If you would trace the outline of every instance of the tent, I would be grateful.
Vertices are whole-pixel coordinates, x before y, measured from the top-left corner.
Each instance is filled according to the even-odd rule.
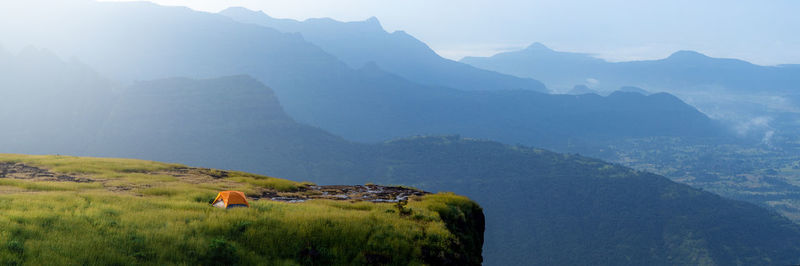
[[[212,204],[214,207],[223,208],[245,207],[249,207],[247,200],[243,192],[235,191],[223,191],[219,192]]]

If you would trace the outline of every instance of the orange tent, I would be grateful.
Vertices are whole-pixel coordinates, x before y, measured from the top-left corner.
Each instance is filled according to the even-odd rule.
[[[212,204],[214,207],[223,208],[246,207],[250,207],[243,192],[235,191],[223,191],[218,193],[218,195]]]

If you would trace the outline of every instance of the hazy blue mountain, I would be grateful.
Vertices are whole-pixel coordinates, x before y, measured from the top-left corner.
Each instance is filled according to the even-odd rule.
[[[305,39],[321,48],[355,68],[359,68],[370,62],[374,62],[385,70],[399,75],[412,81],[426,85],[442,86],[465,90],[492,90],[525,89],[547,92],[545,86],[538,81],[527,78],[522,78],[476,68],[466,64],[442,58],[424,43],[402,31],[389,33],[384,30],[377,19],[373,17],[365,21],[357,22],[341,22],[326,18],[301,21],[273,18],[264,13],[241,8],[230,8],[219,13],[241,22],[257,24],[290,33],[295,32],[301,33]]]
[[[692,51],[678,51],[664,59],[626,62],[609,62],[584,54],[553,51],[539,44],[533,44],[529,49],[498,54],[492,57],[478,58],[466,58],[461,61],[475,66],[510,74],[534,78],[543,82],[555,91],[568,92],[573,86],[581,84],[588,85],[603,95],[623,86],[634,86],[652,92],[668,92],[686,101],[706,114],[725,124],[729,131],[742,138],[762,142],[772,139],[772,135],[796,135],[796,118],[800,105],[791,101],[791,95],[796,93],[800,79],[800,68],[791,65],[771,66],[761,66],[734,59],[714,58]],[[760,126],[752,126],[754,120],[768,120]],[[792,145],[787,143],[780,146]]]
[[[523,50],[502,53],[489,57],[467,57],[460,61],[478,67],[518,76],[536,78],[551,87],[568,88],[576,84],[586,84],[590,79],[604,88],[614,88],[622,86],[638,86],[649,90],[670,91],[689,91],[704,88],[724,89],[734,92],[776,92],[783,93],[795,91],[800,81],[800,70],[790,65],[778,66],[761,66],[737,59],[714,58],[692,51],[678,51],[666,58],[658,60],[635,61],[612,63],[584,54],[553,51],[540,43],[536,43]]]
[[[111,82],[101,77],[89,68],[77,61],[65,62],[46,50],[29,47],[14,55],[0,49],[0,119],[2,126],[0,132],[0,146],[6,152],[39,153],[64,153],[79,154],[85,151],[85,147],[93,140],[94,134],[102,124],[103,119],[108,107],[106,100],[110,98],[113,86]]]
[[[481,204],[488,218],[484,256],[486,265],[576,264],[643,265],[767,263],[794,264],[800,260],[800,228],[784,218],[751,204],[729,200],[669,181],[665,178],[575,155],[558,154],[544,150],[457,137],[415,137],[368,145],[347,142],[322,130],[296,123],[285,114],[272,91],[247,75],[204,80],[178,78],[141,82],[115,92],[102,122],[83,116],[66,117],[63,124],[99,123],[96,141],[90,144],[87,155],[130,157],[185,163],[199,166],[241,169],[275,176],[307,180],[323,184],[356,184],[368,182],[410,185],[433,191],[449,190],[469,196]],[[0,139],[5,152],[6,143],[35,147],[42,153],[50,153],[40,140],[50,138],[51,132],[34,130],[28,140]],[[52,88],[63,88],[57,75],[41,74],[35,79],[16,82],[42,82]],[[40,110],[51,113],[61,111],[59,105],[25,105],[15,111],[24,113]],[[74,137],[69,128],[57,129],[59,133]],[[632,97],[641,94],[619,93],[616,97]],[[81,103],[91,106],[107,99]],[[82,144],[64,140],[69,147]],[[5,126],[15,121],[0,120]],[[80,88],[64,86],[69,91]]]
[[[298,124],[284,113],[272,91],[251,78],[243,75],[209,80],[168,79],[150,82],[140,82],[119,92],[108,116],[97,136],[97,140],[88,148],[88,153],[99,156],[149,158],[156,160],[179,161],[191,164],[217,166],[229,169],[269,169],[277,174],[294,176],[301,178],[318,174],[306,170],[340,157],[335,154],[349,151],[350,146],[357,146],[316,128]]]
[[[576,85],[587,84],[587,79],[596,78],[592,70],[600,68],[608,63],[600,59],[595,58],[587,54],[561,52],[555,51],[540,43],[534,43],[523,50],[500,53],[490,57],[465,57],[460,61],[474,66],[522,77],[529,77],[540,76],[545,84],[551,88],[571,88]]]
[[[363,90],[352,93],[358,97],[339,97],[335,95],[317,99],[308,110],[321,113],[327,110],[338,110],[325,118],[311,123],[353,140],[373,141],[418,134],[450,134],[457,133],[471,137],[497,140],[507,143],[520,143],[550,147],[559,147],[573,140],[590,140],[650,136],[714,136],[721,133],[716,123],[695,109],[669,94],[660,94],[648,96],[630,93],[617,93],[604,97],[593,95],[550,95],[524,90],[488,92],[455,90],[443,88],[429,88],[418,86],[400,87],[394,84],[404,84],[402,78],[389,75],[372,65],[359,70],[366,82],[371,84],[394,79],[379,90]]]
[[[221,15],[193,11],[185,8],[159,6],[148,3],[88,3],[79,10],[62,10],[52,13],[43,13],[51,23],[22,31],[8,23],[0,23],[0,35],[19,42],[30,42],[52,48],[63,55],[74,56],[112,78],[123,81],[156,79],[174,76],[201,78],[246,74],[273,88],[289,116],[300,122],[319,127],[350,140],[361,141],[378,141],[398,137],[421,134],[461,134],[465,136],[556,148],[576,141],[591,141],[595,138],[623,138],[631,136],[704,136],[718,134],[713,121],[676,98],[664,94],[651,96],[615,94],[608,97],[588,96],[550,95],[530,90],[468,91],[435,86],[424,86],[388,72],[373,62],[355,70],[297,34],[285,33],[258,25],[240,23]],[[36,15],[21,19],[36,20]]]
[[[313,73],[321,79],[338,77],[348,70],[346,65],[317,47],[307,42],[297,34],[288,34],[269,28],[239,23],[223,16],[195,11],[181,7],[164,7],[145,2],[110,3],[94,2],[85,2],[84,5],[54,13],[43,10],[26,17],[11,21],[22,24],[41,24],[40,28],[21,30],[7,23],[0,25],[6,43],[47,47],[63,57],[76,57],[111,78],[124,82],[176,76],[205,77],[246,73],[257,73],[261,79],[270,82],[299,80]],[[58,31],[63,34],[51,34]]]

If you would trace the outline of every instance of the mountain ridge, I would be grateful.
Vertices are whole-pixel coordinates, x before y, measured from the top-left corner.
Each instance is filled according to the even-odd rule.
[[[240,7],[227,9],[218,13],[241,22],[252,23],[281,30],[285,32],[300,32],[305,38],[346,62],[352,67],[357,68],[370,61],[374,61],[387,70],[418,83],[434,86],[443,86],[465,90],[527,89],[539,91],[548,91],[539,81],[519,78],[476,68],[440,57],[426,44],[403,31],[387,32],[382,28],[377,18],[373,17],[364,21],[350,22],[340,22],[327,18],[298,21],[272,18],[262,11],[253,11]]]
[[[722,86],[733,92],[742,92],[764,90],[782,93],[789,92],[800,80],[795,73],[785,72],[789,69],[778,66],[761,66],[740,59],[711,57],[699,52],[690,50],[679,50],[661,59],[614,62],[610,62],[586,54],[556,51],[548,49],[528,49],[499,53],[489,57],[467,57],[459,61],[476,66],[518,76],[537,78],[551,86],[565,88],[586,83],[588,78],[597,80],[606,88],[617,88],[623,86],[637,86],[652,90],[659,90],[672,92],[692,89],[697,87]],[[553,71],[549,71],[547,66],[559,66]],[[571,72],[565,71],[572,68]]]

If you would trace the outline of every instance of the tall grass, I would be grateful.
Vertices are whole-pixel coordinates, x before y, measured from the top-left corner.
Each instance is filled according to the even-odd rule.
[[[316,200],[300,203],[287,203],[264,200],[250,200],[251,208],[221,209],[210,207],[209,202],[220,189],[252,189],[257,186],[289,189],[301,183],[281,179],[236,173],[229,179],[200,184],[183,182],[169,176],[154,175],[148,181],[148,171],[158,171],[178,166],[145,161],[54,156],[22,156],[0,155],[0,161],[17,161],[70,173],[80,173],[101,181],[90,183],[53,182],[7,179],[0,179],[0,192],[3,186],[23,189],[0,194],[0,265],[107,265],[111,264],[206,265],[351,265],[356,264],[417,265],[441,262],[463,254],[463,230],[448,224],[451,219],[469,219],[469,212],[477,206],[466,198],[450,194],[431,195],[413,200],[407,205],[412,215],[399,215],[394,204]],[[125,186],[130,186],[129,190],[118,190]]]
[[[362,204],[356,209],[341,208],[341,202],[323,201],[312,201],[301,204],[293,204],[261,200],[251,202],[252,207],[226,210],[209,207],[208,203],[185,199],[121,195],[108,192],[95,191],[91,192],[49,192],[0,195],[0,264],[23,263],[33,265],[62,264],[213,264],[230,261],[248,265],[280,264],[288,261],[326,265],[363,264],[378,262],[396,265],[422,264],[423,248],[446,250],[454,238],[435,212],[422,208],[417,211],[427,218],[403,218],[392,212],[392,204]]]

